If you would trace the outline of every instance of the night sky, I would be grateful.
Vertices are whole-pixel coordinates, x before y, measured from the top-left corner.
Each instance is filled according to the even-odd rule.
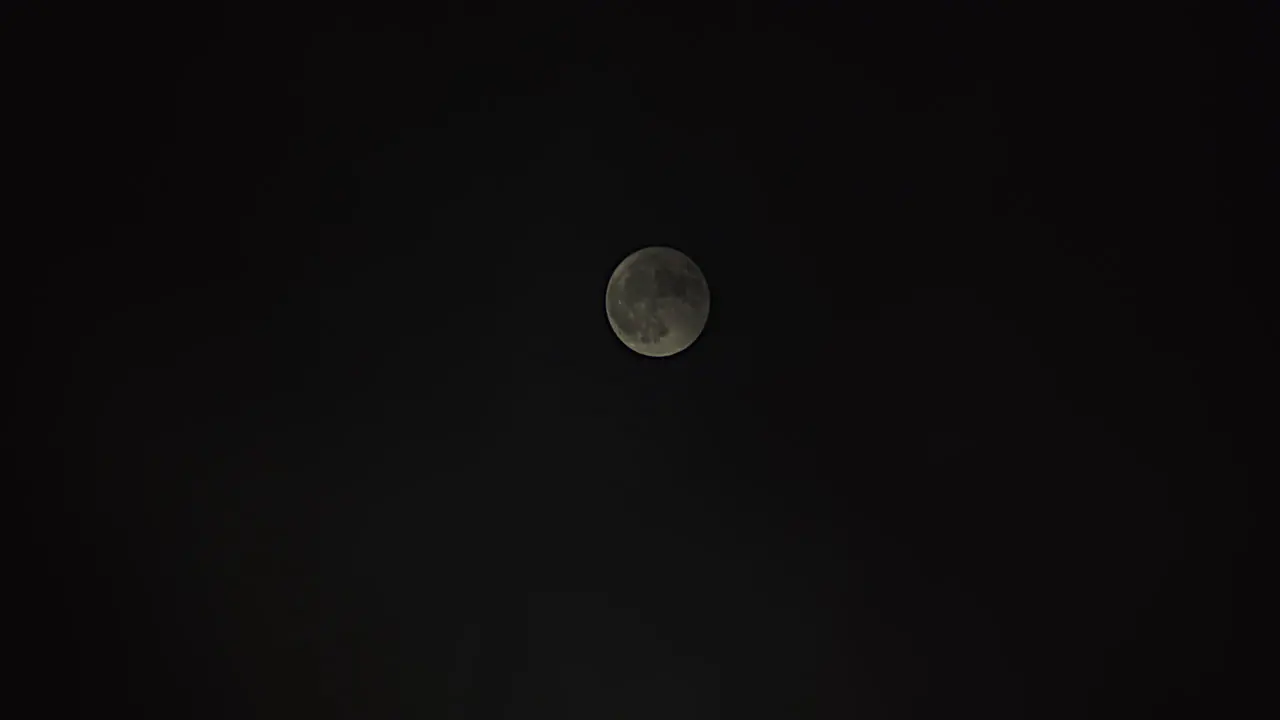
[[[954,3],[833,10],[835,3],[778,3],[664,14],[649,3],[584,3],[572,9],[532,3],[335,7],[331,4],[86,9],[23,77],[49,110],[29,185],[58,192],[28,252],[9,267],[21,296],[19,398],[34,460],[19,474],[24,550],[21,662],[49,717],[581,719],[1230,717],[1244,676],[1243,569],[1255,546],[1245,408],[1262,343],[1240,210],[1250,197],[1230,162],[1243,81],[1230,82],[1234,26],[1173,3],[1141,16]],[[642,358],[614,338],[603,309],[606,282],[621,259],[648,244],[678,247],[702,267],[713,297],[708,327],[691,349],[670,358]]]

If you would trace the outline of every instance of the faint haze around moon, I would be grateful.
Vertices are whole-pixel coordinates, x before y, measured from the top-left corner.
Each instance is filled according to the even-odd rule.
[[[670,356],[687,349],[702,333],[709,315],[710,298],[707,283],[699,267],[687,255],[673,248],[657,246],[636,251],[623,260],[611,275],[606,292],[606,311],[613,331],[627,347],[640,354],[653,357]]]

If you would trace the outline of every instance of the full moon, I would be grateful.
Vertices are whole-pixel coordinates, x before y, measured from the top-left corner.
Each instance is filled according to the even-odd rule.
[[[606,313],[614,333],[630,349],[645,356],[662,357],[673,355],[689,347],[703,331],[709,314],[710,298],[706,280],[698,266],[682,252],[668,247],[648,247],[632,253],[619,264],[610,278],[606,292]]]

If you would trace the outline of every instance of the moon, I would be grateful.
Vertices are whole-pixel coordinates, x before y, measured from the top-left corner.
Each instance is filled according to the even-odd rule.
[[[609,280],[605,295],[607,317],[616,336],[631,350],[650,357],[667,357],[687,349],[702,333],[709,315],[710,297],[705,277],[698,266],[685,254],[671,247],[653,246],[633,252],[618,265]]]

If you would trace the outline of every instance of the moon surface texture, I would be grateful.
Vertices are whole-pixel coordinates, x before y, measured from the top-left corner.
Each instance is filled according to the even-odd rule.
[[[615,334],[630,349],[645,356],[662,357],[673,355],[689,347],[703,331],[709,314],[710,298],[706,280],[698,266],[682,252],[669,247],[649,247],[634,252],[622,261],[612,274],[606,292],[606,313]]]

